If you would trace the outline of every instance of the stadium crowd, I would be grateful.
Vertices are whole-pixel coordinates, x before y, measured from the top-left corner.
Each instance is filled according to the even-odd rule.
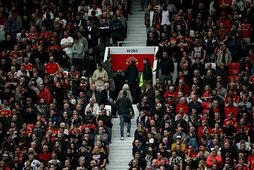
[[[108,162],[109,144],[111,140],[111,130],[112,126],[110,110],[105,110],[105,104],[110,104],[116,99],[119,91],[118,87],[123,87],[124,79],[120,72],[115,76],[117,88],[115,87],[111,70],[111,64],[110,59],[103,63],[103,49],[110,44],[115,44],[126,37],[128,15],[130,11],[126,0],[16,0],[0,0],[0,103],[1,107],[0,114],[0,170],[42,170],[46,169],[55,170],[76,170],[105,169]]]
[[[254,56],[253,51],[254,33],[253,29],[254,15],[253,0],[176,0],[154,1],[148,4],[148,8],[145,13],[145,25],[147,29],[147,46],[159,46],[160,50],[157,54],[158,66],[154,71],[158,71],[155,85],[151,86],[152,70],[145,66],[142,79],[139,84],[142,89],[141,101],[137,105],[140,113],[136,121],[137,125],[134,135],[133,148],[132,152],[134,157],[129,164],[129,170],[143,169],[150,170],[197,170],[254,170],[254,95]],[[175,71],[176,69],[177,74],[175,78]]]
[[[254,21],[253,0],[160,0],[140,0],[142,10],[147,6],[145,13],[145,22],[148,37],[147,46],[159,46],[157,73],[156,84],[152,85],[152,70],[149,60],[144,59],[144,70],[141,77],[136,74],[135,62],[128,66],[124,76],[120,70],[116,74],[112,74],[110,57],[103,63],[103,50],[105,46],[114,45],[126,37],[127,27],[126,21],[131,13],[131,0],[1,0],[0,5],[0,94],[1,98],[0,131],[0,169],[49,170],[67,169],[89,170],[106,169],[111,138],[111,117],[116,116],[114,103],[126,90],[132,102],[137,103],[140,114],[137,119],[137,128],[134,135],[133,148],[133,160],[129,163],[130,169],[201,169],[232,169],[239,170],[254,169],[254,108],[253,85],[254,81],[253,26]],[[112,105],[113,113],[106,109],[105,105]],[[176,80],[173,73],[177,70]]]

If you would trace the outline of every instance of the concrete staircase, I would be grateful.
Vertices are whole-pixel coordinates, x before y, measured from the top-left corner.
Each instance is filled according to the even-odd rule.
[[[138,110],[136,105],[133,105],[133,106],[135,113],[135,117],[132,121],[131,128],[131,137],[126,137],[127,131],[127,127],[125,127],[124,132],[125,136],[123,142],[120,138],[120,131],[119,118],[113,118],[112,121],[113,125],[112,132],[112,138],[110,146],[109,159],[109,164],[107,165],[107,169],[110,170],[127,170],[129,166],[128,165],[129,162],[133,159],[132,152],[132,143],[134,139],[134,133],[136,129],[136,119],[139,114]],[[146,33],[146,29],[144,23],[144,11],[138,11],[141,9],[139,0],[133,0],[132,9],[131,11],[133,14],[129,16],[127,24],[128,24],[128,29],[127,38],[122,46],[145,46],[147,37]]]
[[[125,127],[124,136],[125,134],[124,140],[120,140],[120,131],[119,118],[116,118],[112,119],[113,126],[112,131],[112,143],[110,144],[109,163],[107,166],[107,169],[110,170],[127,170],[129,166],[128,165],[129,162],[133,159],[132,154],[132,143],[134,139],[134,137],[133,136],[136,129],[136,119],[139,113],[137,108],[136,105],[133,105],[133,106],[135,113],[135,117],[136,118],[132,119],[131,130],[131,137],[128,137],[126,136],[127,132],[127,127]]]
[[[132,5],[132,9],[131,11],[133,14],[129,16],[127,23],[128,27],[127,37],[125,41],[125,45],[124,43],[123,46],[145,46],[146,44],[147,35],[146,34],[146,29],[144,23],[144,11],[140,11],[141,7],[140,6],[140,1],[138,0],[132,0],[133,4]]]

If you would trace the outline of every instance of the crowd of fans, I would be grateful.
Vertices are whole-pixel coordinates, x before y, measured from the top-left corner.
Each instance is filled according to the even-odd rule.
[[[1,103],[0,120],[1,148],[0,169],[31,169],[35,170],[46,169],[54,170],[63,169],[105,169],[108,162],[109,144],[111,140],[112,114],[105,108],[105,104],[113,106],[119,92],[127,91],[131,101],[136,102],[140,113],[137,119],[137,129],[134,134],[133,151],[133,159],[130,163],[130,169],[232,169],[239,170],[254,169],[254,108],[253,103],[254,79],[253,29],[254,20],[253,0],[181,0],[141,1],[141,10],[147,2],[148,9],[145,13],[145,22],[148,36],[147,45],[159,46],[156,84],[152,87],[152,71],[150,62],[145,58],[142,80],[134,72],[135,62],[129,66],[124,78],[120,70],[113,76],[111,68],[111,57],[102,64],[103,48],[126,38],[127,26],[126,21],[131,8],[131,0],[56,0],[52,1],[48,0],[2,0],[0,4],[0,89]],[[177,79],[173,79],[175,70],[177,70]]]
[[[148,4],[148,9],[145,13],[145,23],[147,30],[147,46],[159,46],[160,50],[157,54],[158,64],[157,69],[157,77],[155,85],[151,86],[151,71],[145,67],[143,74],[143,81],[139,84],[142,88],[141,100],[137,105],[140,113],[137,119],[137,129],[135,129],[132,154],[134,158],[129,162],[129,169],[134,170],[138,169],[155,170],[184,170],[193,169],[204,170],[208,169],[217,170],[254,170],[254,95],[254,55],[253,51],[254,33],[254,5],[252,0],[181,0],[167,0],[163,1],[154,1]]]
[[[126,0],[4,0],[0,0],[0,103],[1,107],[0,114],[0,169],[9,170],[7,169],[42,170],[46,169],[55,170],[74,170],[105,169],[108,162],[109,144],[111,140],[111,130],[112,126],[110,109],[105,110],[105,104],[112,104],[124,83],[124,78],[120,72],[113,77],[110,58],[103,63],[103,51],[104,47],[122,40],[126,37],[128,13],[128,5]]]

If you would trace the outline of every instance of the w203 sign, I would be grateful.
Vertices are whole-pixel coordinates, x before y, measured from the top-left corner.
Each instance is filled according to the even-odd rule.
[[[142,72],[143,70],[143,60],[144,58],[148,58],[151,64],[152,67],[153,65],[155,60],[155,56],[158,50],[158,47],[106,47],[104,58],[104,60],[106,60],[108,55],[110,55],[112,59],[112,69],[114,72],[118,70],[120,70],[124,71],[131,61],[135,61],[139,71]]]

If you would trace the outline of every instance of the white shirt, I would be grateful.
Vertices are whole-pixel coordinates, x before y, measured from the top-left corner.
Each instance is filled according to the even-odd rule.
[[[168,10],[166,11],[162,10],[162,16],[161,25],[170,25],[169,16],[169,11]]]
[[[99,105],[96,103],[95,102],[92,108],[92,110],[93,110],[91,114],[95,116],[98,112],[99,108]],[[86,106],[85,111],[85,115],[91,106],[90,103]]]
[[[102,10],[99,8],[98,8],[94,11],[96,12],[95,16],[100,17],[98,16],[102,15]],[[91,12],[95,10],[91,8],[90,10],[89,8],[88,15],[88,16],[92,16]]]
[[[235,5],[238,7],[240,11],[244,11],[244,9],[245,5],[243,1],[241,0],[238,2],[235,0],[232,1],[232,6]]]
[[[31,167],[33,170],[37,170],[40,164],[40,161],[35,159],[33,159],[33,161],[31,163]],[[22,169],[24,170],[26,166],[26,163],[25,163],[23,168]]]
[[[61,45],[65,45],[71,43],[73,43],[74,42],[72,37],[69,36],[68,38],[62,38],[60,44]],[[65,51],[68,56],[71,57],[72,51],[72,47],[67,47],[62,50]]]
[[[150,11],[150,27],[154,26],[153,25],[153,19],[154,11]]]

